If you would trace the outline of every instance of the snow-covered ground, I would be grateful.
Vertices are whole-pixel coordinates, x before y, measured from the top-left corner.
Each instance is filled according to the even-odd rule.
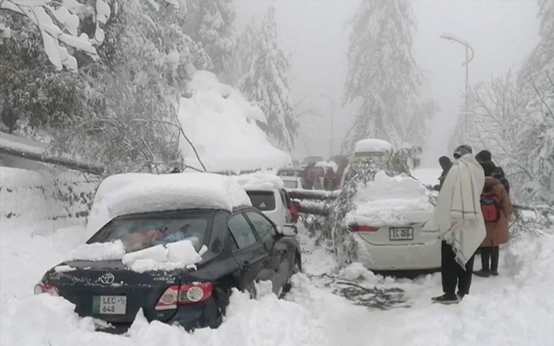
[[[216,330],[204,329],[189,333],[177,327],[154,322],[149,324],[142,316],[138,316],[127,337],[93,332],[94,322],[91,318],[79,318],[73,311],[73,306],[62,298],[44,295],[33,296],[33,287],[45,271],[69,256],[74,248],[86,240],[85,226],[80,219],[75,219],[75,226],[56,229],[56,221],[35,221],[30,215],[27,220],[2,218],[0,230],[0,345],[83,346],[105,344],[114,346],[151,345],[177,346],[184,345],[360,345],[551,345],[554,322],[554,300],[550,291],[554,285],[554,230],[549,230],[541,237],[526,235],[513,240],[501,253],[500,277],[475,278],[471,293],[458,305],[448,306],[432,304],[430,298],[441,293],[440,274],[430,275],[413,280],[377,277],[357,263],[341,269],[329,253],[303,230],[299,236],[303,249],[303,273],[294,277],[292,290],[283,301],[269,293],[256,300],[249,300],[245,294],[234,292],[225,322]]]

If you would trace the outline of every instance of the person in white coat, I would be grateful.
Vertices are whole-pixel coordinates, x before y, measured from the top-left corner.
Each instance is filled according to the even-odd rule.
[[[484,186],[485,178],[483,169],[472,154],[472,148],[467,145],[460,145],[453,154],[456,160],[447,175],[438,197],[437,206],[434,213],[434,218],[427,223],[426,228],[432,227],[439,229],[442,241],[441,252],[442,257],[441,267],[443,295],[432,298],[436,302],[450,304],[459,302],[470,290],[475,252],[479,247],[486,235],[486,231],[480,203],[480,196]]]

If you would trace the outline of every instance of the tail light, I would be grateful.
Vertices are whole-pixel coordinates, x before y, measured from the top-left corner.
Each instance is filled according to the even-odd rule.
[[[186,305],[193,304],[205,301],[212,296],[213,287],[213,283],[196,283],[192,284],[188,284],[179,286],[170,286],[161,296],[155,307],[156,310],[163,310],[176,309],[178,305]]]
[[[377,232],[379,229],[379,227],[363,225],[354,224],[350,226],[352,232]]]
[[[46,293],[55,296],[59,296],[59,292],[57,288],[55,286],[41,283],[40,283],[35,286],[34,290],[34,294],[37,295],[44,293]]]

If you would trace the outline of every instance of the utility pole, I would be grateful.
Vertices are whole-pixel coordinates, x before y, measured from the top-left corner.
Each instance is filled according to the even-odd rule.
[[[322,93],[319,95],[329,100],[331,104],[331,127],[330,132],[331,130],[330,143],[330,156],[331,158],[334,154],[334,111],[335,103],[334,99]]]
[[[466,77],[465,84],[466,82],[465,100],[465,104],[466,110],[468,106],[469,86],[469,63],[473,60],[474,54],[473,48],[471,46],[468,42],[461,39],[451,34],[444,34],[439,37],[445,39],[462,44],[466,47],[466,57],[465,62],[461,65],[466,67]]]

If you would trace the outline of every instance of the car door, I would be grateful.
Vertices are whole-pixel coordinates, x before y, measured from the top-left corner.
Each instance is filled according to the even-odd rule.
[[[227,225],[231,236],[231,240],[233,244],[233,256],[241,268],[237,278],[241,289],[243,289],[253,282],[267,280],[267,268],[271,268],[269,253],[256,235],[250,224],[241,211],[230,216],[227,221]]]
[[[259,237],[262,241],[271,258],[271,266],[273,270],[271,279],[273,286],[273,291],[277,294],[279,294],[281,290],[288,281],[293,271],[294,250],[290,249],[288,244],[284,241],[277,231],[275,225],[263,214],[254,210],[245,210],[245,213],[248,219],[251,223]]]

